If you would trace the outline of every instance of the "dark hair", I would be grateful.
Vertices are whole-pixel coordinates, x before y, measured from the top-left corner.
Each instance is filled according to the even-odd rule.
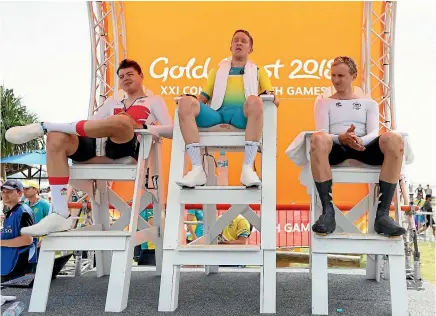
[[[117,70],[117,75],[119,75],[119,71],[122,69],[130,68],[134,68],[138,73],[138,74],[142,74],[142,70],[140,66],[136,61],[129,59],[125,59],[121,61]]]
[[[235,31],[232,37],[233,38],[236,34],[240,32],[243,33],[249,37],[250,43],[253,49],[254,42],[253,39],[251,35],[248,31],[241,29],[239,29]]]

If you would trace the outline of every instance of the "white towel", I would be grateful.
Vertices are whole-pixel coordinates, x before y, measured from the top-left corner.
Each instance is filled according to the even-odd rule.
[[[229,57],[220,62],[216,75],[213,93],[211,103],[211,109],[217,110],[221,107],[224,100],[228,78],[231,67],[231,57]],[[258,67],[251,61],[247,61],[246,65],[245,65],[243,77],[245,94],[246,99],[252,95],[258,95]]]

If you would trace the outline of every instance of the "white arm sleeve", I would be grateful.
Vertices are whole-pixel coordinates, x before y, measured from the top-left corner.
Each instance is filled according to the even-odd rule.
[[[377,137],[378,137],[379,133],[379,110],[377,102],[373,101],[372,101],[368,104],[367,108],[366,119],[366,126],[367,134],[361,138],[364,146],[368,144]]]
[[[340,135],[330,134],[329,132],[330,130],[329,125],[330,127],[329,116],[329,109],[325,101],[324,103],[320,98],[315,103],[315,129],[318,131],[323,131],[329,134],[334,142],[338,144],[340,144],[338,137]]]
[[[173,122],[169,114],[168,108],[165,102],[162,97],[158,96],[152,96],[153,100],[151,108],[151,111],[156,118],[160,125],[152,125],[148,126],[149,130],[160,136],[171,139],[173,135]]]

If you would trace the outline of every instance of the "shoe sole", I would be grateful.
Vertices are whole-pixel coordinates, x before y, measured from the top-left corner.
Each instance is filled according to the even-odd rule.
[[[44,136],[44,130],[41,135],[36,135],[29,137],[28,137],[23,141],[24,140],[17,141],[14,137],[17,132],[15,133],[6,131],[5,137],[7,141],[11,142],[9,143],[18,144],[16,145],[24,144],[31,141],[39,138]]]
[[[257,188],[261,187],[261,183],[257,184],[255,184],[247,185],[241,182],[241,184],[247,188],[247,189],[252,188]]]
[[[52,232],[44,234],[36,234],[38,235],[32,234],[26,234],[24,235],[29,235],[29,236],[37,238],[40,237],[44,237],[52,233],[64,232],[72,230],[73,229],[65,229],[67,230],[62,230],[54,232]]]
[[[178,186],[184,189],[195,189],[197,187],[201,187],[205,186],[205,184],[193,186],[188,186],[176,183]]]

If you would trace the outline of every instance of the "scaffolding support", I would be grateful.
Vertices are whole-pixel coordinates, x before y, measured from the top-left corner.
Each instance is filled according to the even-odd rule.
[[[118,86],[118,77],[115,70],[121,60],[127,57],[126,33],[124,15],[124,6],[122,2],[117,2],[91,1],[87,3],[90,27],[91,49],[92,62],[91,63],[91,84],[88,118],[100,107],[109,96],[114,95]]]
[[[394,64],[395,22],[397,2],[393,1],[387,1],[383,3],[382,11],[380,12],[374,9],[372,0],[364,3],[362,41],[362,87],[365,93],[372,96],[380,104],[381,127],[393,131],[396,127],[394,84]],[[381,98],[377,98],[379,90],[381,90]],[[380,50],[376,49],[378,46]]]

